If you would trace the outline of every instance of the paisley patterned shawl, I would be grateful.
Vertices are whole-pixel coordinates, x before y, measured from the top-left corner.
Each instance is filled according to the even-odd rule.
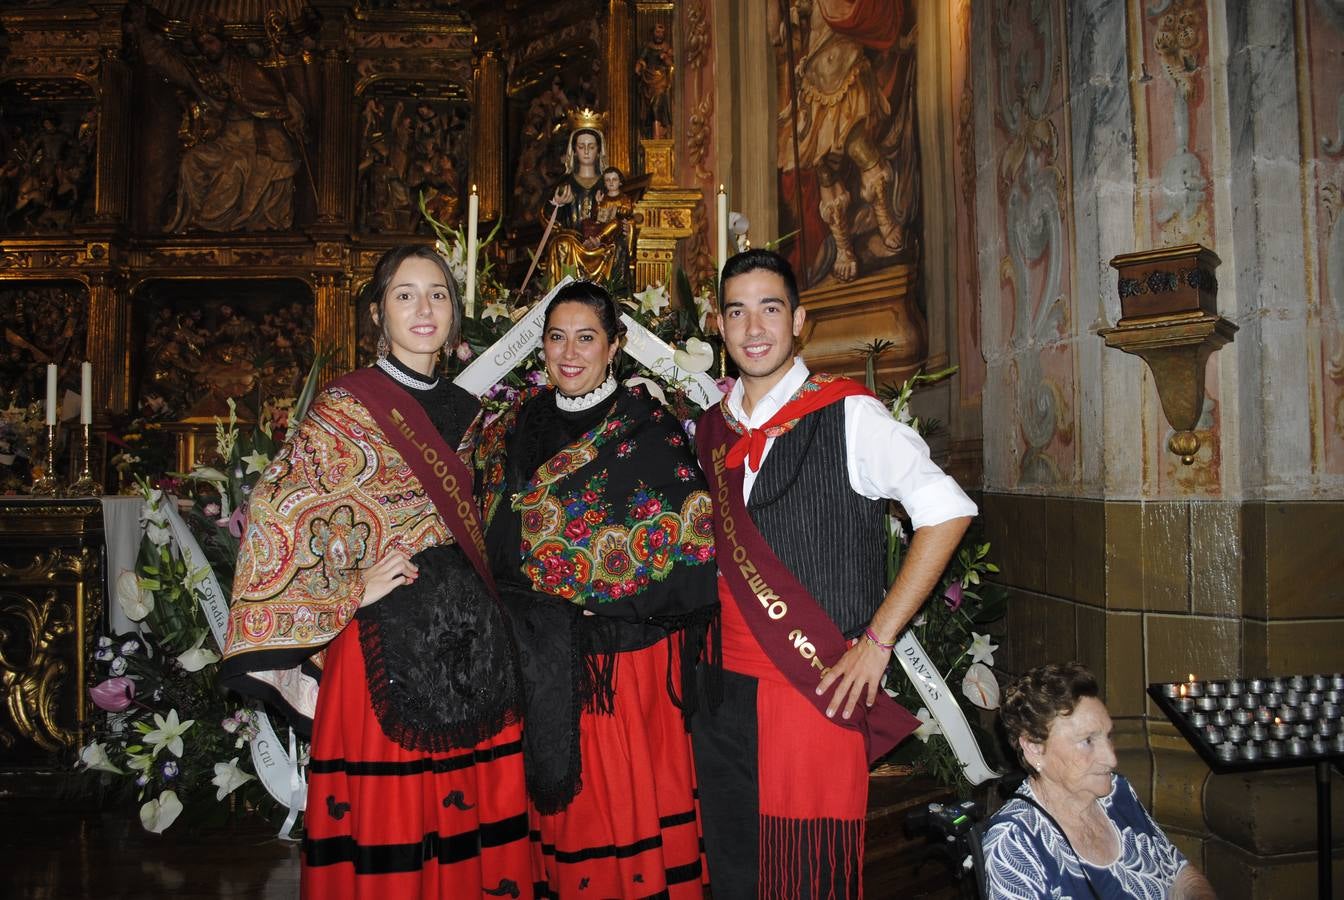
[[[237,563],[220,680],[227,687],[265,700],[285,711],[300,731],[310,727],[324,647],[353,619],[363,587],[361,572],[393,547],[411,555],[428,547],[455,541],[400,453],[391,446],[367,410],[337,381],[316,398],[297,430],[272,461],[253,490]]]
[[[501,503],[509,502],[522,519],[522,572],[535,590],[582,606],[598,614],[636,622],[659,616],[676,616],[715,602],[712,580],[714,549],[711,503],[685,434],[676,419],[638,387],[621,389],[610,413],[597,426],[547,460],[520,492],[505,497],[506,441],[515,431],[520,411],[530,402],[551,403],[549,388],[531,391],[485,430],[480,457],[485,481],[481,494],[487,520],[493,518]],[[669,579],[679,567],[698,567],[711,574],[682,583]]]

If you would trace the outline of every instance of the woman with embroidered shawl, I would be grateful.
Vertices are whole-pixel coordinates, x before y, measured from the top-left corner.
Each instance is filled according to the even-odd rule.
[[[428,247],[394,247],[377,264],[370,287],[372,319],[381,330],[378,365],[340,377],[320,395],[254,488],[237,567],[220,680],[285,712],[294,728],[312,735],[302,875],[303,895],[324,898],[532,897],[534,883],[517,712],[520,696],[516,654],[486,563],[469,471],[461,459],[479,411],[477,399],[434,374],[438,353],[457,344],[462,312],[447,264]]]
[[[695,693],[684,685],[716,607],[710,499],[679,422],[640,387],[619,388],[611,372],[621,329],[614,304],[605,289],[582,281],[561,289],[547,310],[542,349],[552,389],[533,390],[488,429],[482,445],[489,556],[517,637],[525,685],[524,752],[533,831],[539,838],[548,891],[561,898],[702,897],[705,872],[690,746],[680,706]]]

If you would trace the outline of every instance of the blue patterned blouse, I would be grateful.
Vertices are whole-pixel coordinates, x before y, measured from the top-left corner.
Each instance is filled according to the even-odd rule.
[[[993,900],[1037,900],[1088,900],[1094,896],[1103,900],[1137,898],[1163,900],[1187,860],[1145,811],[1128,781],[1114,774],[1111,794],[1098,800],[1119,834],[1120,852],[1116,860],[1106,867],[1081,861],[1060,834],[1035,807],[1011,797],[991,819],[983,841],[988,895]],[[1039,800],[1031,791],[1028,779],[1015,793]]]

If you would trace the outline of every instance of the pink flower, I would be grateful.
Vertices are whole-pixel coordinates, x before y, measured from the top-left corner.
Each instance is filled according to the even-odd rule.
[[[246,517],[246,510],[244,506],[239,506],[228,520],[228,529],[231,535],[235,538],[241,538],[244,524]]]
[[[717,379],[715,383],[719,390],[726,396],[731,392],[735,384],[736,379],[731,377],[722,377],[724,378]]]
[[[458,360],[462,362],[468,362],[473,358],[474,354],[469,344],[464,341],[458,344],[455,350],[455,354]]]
[[[963,588],[960,581],[953,581],[945,591],[943,595],[948,606],[954,612],[958,610],[963,600]]]
[[[135,686],[133,680],[125,676],[120,676],[107,679],[90,689],[90,696],[95,705],[106,711],[113,712],[121,712],[130,706],[135,693]]]

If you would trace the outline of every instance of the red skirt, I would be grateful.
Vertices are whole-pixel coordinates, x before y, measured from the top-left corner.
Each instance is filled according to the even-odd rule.
[[[583,785],[574,800],[559,814],[545,815],[530,811],[535,840],[539,840],[548,891],[561,898],[635,898],[659,896],[701,899],[707,878],[701,845],[701,832],[691,750],[681,713],[668,696],[668,684],[680,685],[679,665],[665,640],[645,649],[617,654],[613,715],[583,713],[579,722]]]
[[[302,895],[311,898],[478,898],[486,895],[531,899],[535,892],[519,725],[510,725],[471,750],[431,753],[407,750],[385,737],[371,706],[356,620],[329,645],[314,723],[303,851]]]

